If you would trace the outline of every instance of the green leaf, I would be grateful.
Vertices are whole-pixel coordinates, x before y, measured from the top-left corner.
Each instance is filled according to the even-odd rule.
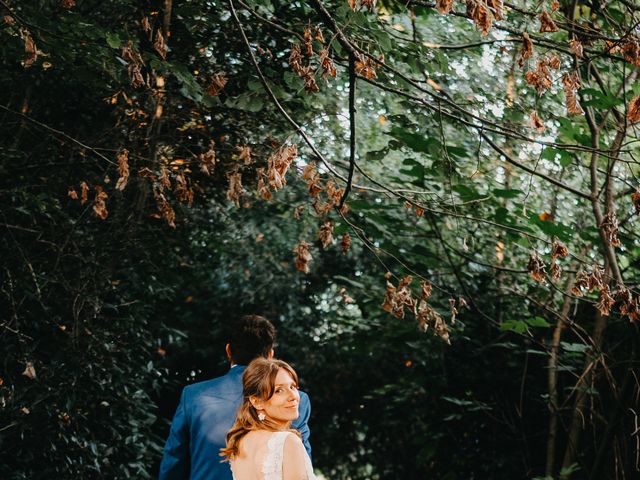
[[[574,233],[573,229],[563,224],[550,221],[544,221],[539,218],[538,214],[532,213],[529,217],[529,223],[535,225],[548,236],[556,236],[561,240],[566,242],[570,241]]]
[[[365,154],[365,158],[370,161],[375,161],[380,160],[387,156],[389,151],[389,147],[388,146],[380,150],[369,151]]]
[[[551,161],[556,161],[557,159],[563,167],[567,167],[571,164],[573,159],[570,153],[564,150],[552,148],[553,147],[546,147],[541,154],[541,158]]]
[[[456,192],[460,196],[462,200],[466,202],[475,200],[485,197],[476,190],[472,188],[462,184],[458,184],[453,186],[452,185],[452,190]]]
[[[537,316],[532,318],[525,320],[528,325],[532,327],[542,327],[547,328],[551,326],[547,321],[547,320],[541,317]]]
[[[523,321],[517,320],[510,320],[503,322],[500,326],[500,331],[512,331],[518,333],[523,333],[527,331],[528,327],[527,323]]]
[[[234,98],[228,98],[225,104],[226,106],[255,113],[260,111],[264,106],[264,102],[262,98],[254,94],[248,93],[244,93]]]
[[[441,146],[440,141],[434,138],[426,137],[422,134],[409,132],[399,127],[394,127],[388,134],[401,142],[408,147],[417,152],[425,153],[433,155],[439,153]]]
[[[517,189],[496,189],[492,190],[492,192],[496,197],[505,198],[514,198],[518,196],[523,193],[521,190]]]
[[[579,343],[573,343],[561,342],[561,346],[563,350],[568,352],[583,353],[589,350],[589,346]]]
[[[186,97],[199,102],[202,98],[204,94],[201,86],[200,86],[195,78],[186,66],[181,64],[165,62],[160,64],[168,69],[176,78],[181,84],[181,88],[180,92]]]
[[[608,109],[615,106],[619,105],[623,103],[622,99],[610,94],[605,93],[599,90],[588,88],[580,90],[583,95],[591,97],[583,102],[586,106],[594,106],[599,108]]]
[[[117,32],[107,32],[105,35],[106,40],[108,45],[112,48],[117,49],[121,48],[122,42],[121,38]]]

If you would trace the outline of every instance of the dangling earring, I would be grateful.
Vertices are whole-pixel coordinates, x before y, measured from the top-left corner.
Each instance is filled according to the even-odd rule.
[[[258,415],[258,419],[261,421],[264,421],[266,419],[266,415],[262,412],[261,411]]]

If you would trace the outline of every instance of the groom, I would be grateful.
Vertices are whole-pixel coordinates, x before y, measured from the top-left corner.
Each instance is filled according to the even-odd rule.
[[[231,365],[229,372],[224,376],[187,386],[183,390],[180,401],[172,422],[169,436],[165,445],[163,458],[160,467],[159,480],[233,480],[228,462],[222,463],[218,451],[225,446],[227,432],[231,427],[235,419],[236,412],[242,400],[242,374],[247,364],[257,357],[272,358],[274,353],[275,328],[266,318],[255,315],[248,315],[240,318],[232,327],[227,338],[226,353]],[[308,418],[310,414],[310,402],[306,393],[300,392],[299,417],[291,426],[300,432],[306,449],[310,453]]]

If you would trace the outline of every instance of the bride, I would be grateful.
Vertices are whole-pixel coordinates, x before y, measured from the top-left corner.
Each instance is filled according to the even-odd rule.
[[[258,358],[250,363],[243,374],[243,401],[237,413],[235,423],[226,435],[226,448],[222,449],[220,455],[230,461],[234,480],[316,480],[311,463],[298,432],[290,428],[291,422],[297,418],[300,398],[298,391],[298,378],[291,366],[280,360]]]

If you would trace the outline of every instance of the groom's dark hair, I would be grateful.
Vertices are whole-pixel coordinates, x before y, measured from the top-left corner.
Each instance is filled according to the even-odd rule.
[[[227,336],[227,341],[230,346],[231,361],[236,364],[247,365],[254,359],[260,357],[267,357],[274,345],[276,334],[276,330],[272,323],[264,317],[256,315],[246,315],[241,317],[230,325]]]

